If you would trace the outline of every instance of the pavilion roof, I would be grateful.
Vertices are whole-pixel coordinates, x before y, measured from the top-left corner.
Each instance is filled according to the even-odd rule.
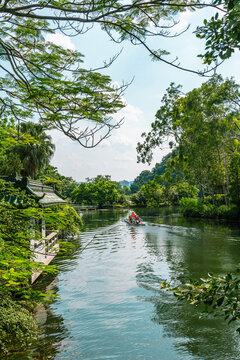
[[[44,185],[41,181],[34,180],[27,177],[20,177],[15,174],[8,176],[1,176],[1,179],[12,183],[13,186],[22,190],[25,190],[26,193],[33,196],[40,206],[44,207],[58,205],[66,204],[66,201],[55,191],[53,187]],[[15,204],[21,199],[12,198],[8,199],[8,202]]]

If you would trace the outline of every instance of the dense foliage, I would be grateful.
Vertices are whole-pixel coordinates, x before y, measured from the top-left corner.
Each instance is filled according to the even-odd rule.
[[[83,205],[95,205],[101,207],[104,205],[110,205],[118,201],[119,197],[119,193],[116,189],[116,185],[115,182],[112,182],[109,176],[102,176],[100,175],[95,178],[91,179],[87,179],[87,183],[82,183],[72,192],[71,196],[74,202]]]
[[[6,351],[8,345],[21,347],[27,345],[30,337],[36,337],[36,326],[32,317],[33,303],[49,301],[52,295],[47,292],[42,292],[34,289],[31,285],[30,280],[33,273],[41,271],[45,272],[56,272],[56,269],[50,265],[46,266],[42,263],[35,261],[35,256],[39,251],[30,246],[30,240],[43,241],[41,230],[41,222],[44,221],[48,229],[55,231],[65,230],[69,233],[74,233],[78,232],[82,226],[82,220],[73,208],[66,206],[42,209],[38,207],[34,199],[30,196],[21,191],[11,187],[8,182],[0,181],[0,192],[1,196],[0,205],[0,290],[1,296],[8,297],[11,301],[7,307],[5,302],[0,301],[0,316],[4,316],[5,319],[2,325],[3,332],[0,332],[0,351]],[[61,244],[62,252],[67,245]],[[7,327],[11,328],[7,335]],[[18,311],[18,316],[12,315]],[[32,225],[33,218],[36,225]]]
[[[13,300],[10,296],[6,296],[6,293],[1,293],[0,300],[0,350],[2,354],[7,353],[10,349],[14,349],[16,345],[22,348],[26,348],[32,341],[37,339],[38,333],[38,328],[32,311],[31,306],[28,302],[17,302]]]
[[[30,282],[32,274],[39,271],[48,272],[56,272],[56,269],[51,266],[46,266],[39,262],[35,262],[35,255],[39,252],[30,246],[30,241],[35,240],[42,243],[41,223],[44,221],[48,229],[71,232],[75,233],[79,231],[82,225],[82,220],[72,207],[67,206],[52,208],[40,208],[33,197],[18,189],[13,187],[10,183],[0,180],[0,293],[0,353],[6,352],[12,349],[26,347],[31,341],[35,339],[38,333],[36,322],[33,316],[34,305],[39,302],[49,301],[53,295],[33,289]],[[9,159],[9,154],[15,154],[15,149],[23,148],[27,146],[29,150],[33,146],[38,145],[38,141],[30,134],[19,133],[13,123],[9,123],[5,121],[0,121],[0,173],[4,173],[3,166],[8,174],[12,170],[19,170],[23,168],[23,161],[19,155],[17,166],[20,167],[14,168],[16,163],[12,161],[13,157]],[[61,244],[61,248],[63,252],[67,245]],[[33,226],[33,219],[35,223]]]
[[[235,219],[239,219],[240,213],[239,208],[235,204],[228,206],[224,204],[218,205],[214,205],[207,200],[199,199],[187,198],[183,197],[179,202],[180,206],[180,211],[183,215],[187,217],[208,218],[212,218]]]
[[[160,163],[156,163],[152,170],[151,171],[147,170],[142,171],[134,180],[130,187],[132,193],[135,193],[139,191],[142,186],[147,184],[148,181],[153,180],[156,175],[158,175],[160,176],[164,174],[166,170],[167,166],[167,162],[171,157],[171,153],[170,153],[163,157],[163,158],[161,162]]]
[[[184,181],[199,188],[201,199],[210,198],[213,205],[217,204],[219,196],[227,207],[231,203],[238,204],[239,177],[240,131],[239,109],[240,105],[240,86],[231,79],[223,80],[220,76],[216,76],[205,83],[198,89],[193,90],[186,94],[182,93],[180,86],[171,85],[162,99],[162,105],[156,114],[156,120],[151,124],[152,130],[147,134],[143,134],[144,142],[138,145],[139,160],[150,162],[152,158],[152,150],[156,147],[161,147],[167,139],[171,138],[170,146],[178,151],[172,152],[172,157],[168,162],[168,167],[163,177],[168,182],[173,182],[171,174],[175,172],[175,182]]]
[[[184,198],[196,198],[199,192],[198,188],[194,186],[187,183],[180,183],[168,185],[164,185],[158,183],[158,177],[155,177],[154,180],[148,181],[147,184],[142,186],[140,190],[132,196],[132,200],[137,206],[144,207],[159,207],[163,205],[178,205],[180,200]]]
[[[72,198],[70,196],[73,190],[79,185],[76,181],[71,178],[73,177],[67,177],[60,174],[59,173],[57,168],[52,166],[53,165],[48,165],[36,174],[38,175],[36,176],[37,180],[41,180],[45,185],[52,186],[58,194],[59,193],[63,198],[68,198],[68,199]]]
[[[240,48],[240,6],[238,0],[215,0],[212,2],[214,6],[218,7],[219,11],[209,20],[204,20],[203,26],[199,26],[196,31],[196,36],[200,38],[205,40],[206,50],[205,54],[199,56],[204,59],[205,64],[210,64],[219,60],[221,61],[228,58],[232,55],[235,50]]]

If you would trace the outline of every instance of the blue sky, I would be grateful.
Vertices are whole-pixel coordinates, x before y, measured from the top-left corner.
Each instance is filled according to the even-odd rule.
[[[201,85],[207,79],[191,73],[182,71],[160,62],[153,62],[144,48],[140,46],[134,46],[127,42],[120,44],[115,44],[97,27],[86,34],[71,39],[59,34],[51,35],[47,39],[65,47],[76,49],[85,55],[85,66],[90,69],[102,65],[104,60],[107,60],[123,48],[122,53],[114,63],[102,73],[110,75],[113,82],[129,81],[134,77],[132,85],[125,91],[124,98],[127,106],[116,115],[116,119],[124,118],[124,123],[121,128],[112,132],[112,136],[93,149],[84,149],[77,143],[72,141],[59,132],[55,131],[50,132],[56,147],[56,152],[50,164],[58,167],[60,173],[66,176],[71,176],[78,181],[84,181],[86,177],[94,177],[98,175],[111,175],[113,180],[119,181],[124,179],[133,180],[143,170],[152,168],[156,162],[160,162],[163,156],[169,152],[167,145],[161,150],[156,150],[153,162],[150,166],[143,164],[137,164],[136,157],[136,143],[141,140],[141,133],[149,130],[155,114],[161,103],[161,99],[170,83],[182,84],[185,92]],[[196,26],[201,24],[203,19],[212,15],[211,10],[200,10],[196,13],[188,11],[180,15],[177,30],[181,30],[191,23],[190,29],[180,37],[171,39],[157,38],[151,40],[151,45],[156,48],[162,48],[171,52],[172,56],[166,58],[170,60],[177,56],[182,66],[196,70],[201,68],[201,59],[197,58],[197,54],[203,52],[204,46],[203,42],[195,37],[192,33]],[[236,53],[233,57],[225,62],[217,71],[225,77],[234,77],[236,81],[240,82],[240,54]]]

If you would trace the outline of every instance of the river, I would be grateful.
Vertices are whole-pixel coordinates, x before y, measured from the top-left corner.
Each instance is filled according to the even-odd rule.
[[[236,324],[228,325],[223,319],[200,317],[201,313],[198,308],[177,300],[171,292],[162,291],[160,284],[164,279],[176,285],[181,281],[206,277],[208,272],[220,274],[236,270],[239,265],[240,253],[240,229],[235,225],[211,221],[189,220],[182,218],[172,209],[163,209],[156,210],[137,210],[147,226],[134,227],[122,222],[127,211],[98,211],[88,212],[83,215],[85,227],[79,238],[74,240],[76,247],[73,253],[60,256],[54,260],[60,270],[58,276],[41,279],[38,286],[49,285],[60,296],[41,316],[47,320],[42,326],[43,334],[41,340],[26,353],[16,355],[13,359],[41,359],[70,360],[105,359],[134,360],[140,359],[169,360],[212,360],[240,360],[240,338],[236,331]]]

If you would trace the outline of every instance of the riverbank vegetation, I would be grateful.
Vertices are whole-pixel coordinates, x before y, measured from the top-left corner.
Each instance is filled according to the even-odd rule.
[[[1,326],[0,345],[0,351],[4,353],[11,349],[24,347],[37,337],[38,331],[37,325],[34,316],[34,307],[39,303],[44,303],[52,298],[52,293],[34,290],[31,284],[30,280],[34,272],[40,272],[47,273],[56,272],[56,268],[52,266],[43,264],[35,261],[36,249],[30,246],[30,239],[41,243],[43,240],[42,233],[38,227],[32,227],[32,219],[39,225],[43,219],[48,229],[61,230],[74,233],[79,232],[82,225],[81,219],[72,207],[64,206],[58,206],[54,208],[47,208],[43,209],[38,206],[33,198],[20,190],[13,188],[8,182],[0,181],[0,192],[1,196],[0,205],[0,211],[1,215],[0,222],[0,313]],[[65,251],[69,247],[67,243],[61,243],[61,251]]]
[[[154,148],[159,148],[170,138],[169,145],[172,149],[171,156],[168,160],[165,172],[162,176],[155,176],[154,180],[148,182],[141,190],[136,197],[145,197],[147,206],[157,205],[161,200],[162,195],[163,202],[180,200],[181,210],[185,216],[214,217],[238,217],[240,210],[239,190],[240,178],[240,121],[239,117],[240,97],[240,86],[232,79],[223,80],[220,76],[215,76],[198,88],[184,94],[181,87],[172,83],[162,100],[162,105],[156,114],[155,120],[152,124],[150,132],[142,135],[144,139],[143,143],[138,143],[137,149],[139,161],[151,163]],[[199,190],[193,194],[190,190],[193,186]],[[152,188],[152,195],[153,201],[147,200]],[[166,198],[165,194],[166,190],[170,191]],[[185,197],[183,192],[178,189],[185,189]],[[176,192],[176,196],[172,195],[171,191]]]
[[[144,142],[137,145],[138,161],[151,163],[154,148],[161,148],[165,141],[169,140],[169,145],[172,149],[171,157],[168,161],[165,173],[144,185],[136,196],[142,195],[145,201],[145,206],[155,206],[158,201],[146,201],[150,193],[153,200],[159,193],[158,204],[164,193],[161,190],[183,184],[194,186],[197,191],[193,195],[188,191],[185,196],[179,197],[180,210],[184,216],[192,217],[233,219],[239,221],[240,217],[240,203],[239,199],[240,189],[240,87],[233,79],[224,79],[219,76],[215,76],[198,88],[184,94],[181,87],[172,83],[162,100],[162,105],[156,114],[155,120],[152,124],[149,133],[143,134]],[[238,275],[229,274],[218,276],[211,274],[198,281],[192,280],[187,283],[173,288],[170,284],[163,283],[162,286],[171,289],[179,299],[188,301],[193,305],[201,306],[202,310],[208,313],[222,315],[230,323],[236,320],[240,320],[239,303],[239,286],[240,280]],[[152,193],[144,191],[146,187],[152,189]]]
[[[30,280],[34,272],[41,272],[46,273],[57,272],[55,267],[35,261],[36,250],[31,247],[30,241],[43,242],[40,226],[43,220],[48,229],[58,229],[59,233],[63,230],[69,234],[79,232],[82,226],[82,220],[73,208],[67,205],[48,208],[40,208],[34,197],[21,190],[12,186],[11,182],[0,180],[0,300],[0,352],[4,354],[15,349],[21,349],[26,347],[39,336],[39,331],[34,314],[35,304],[49,302],[53,295],[48,292],[36,290],[32,287]],[[32,123],[25,124],[25,128],[31,128],[31,133],[25,131],[21,133],[13,123],[1,121],[0,126],[0,167],[2,175],[14,172],[19,173],[26,168],[30,170],[29,176],[38,177],[38,172],[42,171],[49,161],[53,152],[45,151],[48,147],[53,149],[50,137],[45,141],[45,134],[42,127]],[[61,252],[69,248],[69,243],[61,243]],[[33,133],[36,128],[41,136],[36,138]],[[36,226],[32,225],[33,219]]]

